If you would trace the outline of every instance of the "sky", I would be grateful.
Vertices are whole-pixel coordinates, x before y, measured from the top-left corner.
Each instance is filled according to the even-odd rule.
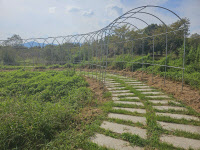
[[[121,15],[132,9],[140,6],[149,5],[157,5],[165,7],[175,12],[182,18],[186,17],[190,19],[190,33],[200,33],[200,13],[199,8],[200,4],[200,0],[0,0],[0,40],[6,39],[14,34],[20,35],[23,39],[30,38],[46,37],[61,36],[76,34],[86,33],[98,30],[104,27],[110,23],[115,19]],[[167,23],[169,24],[177,20],[177,18],[166,11],[159,9],[153,8],[149,8],[148,12],[152,13],[163,19]],[[152,18],[146,15],[144,15],[140,17],[149,23],[160,23],[154,18]],[[134,21],[137,26],[142,28],[145,25],[141,23],[143,22]]]

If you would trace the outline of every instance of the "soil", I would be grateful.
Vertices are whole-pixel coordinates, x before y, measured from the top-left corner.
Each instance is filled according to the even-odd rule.
[[[103,93],[107,91],[108,91],[106,87],[104,86],[102,82],[96,81],[97,80],[89,77],[85,77],[86,80],[89,84],[89,88],[94,92],[95,96],[95,97],[99,100],[97,101],[101,103],[109,100],[109,98],[103,98]]]
[[[173,81],[169,79],[166,79],[165,82],[165,86],[164,83],[164,78],[158,75],[154,76],[153,77],[153,82],[152,79],[152,74],[148,74],[145,72],[142,73],[142,71],[131,72],[123,70],[124,71],[119,71],[113,70],[113,72],[118,73],[122,75],[126,75],[127,76],[136,78],[141,81],[145,82],[150,86],[154,87],[161,90],[167,94],[171,95],[178,100],[182,101],[183,103],[188,105],[194,109],[198,112],[200,112],[200,91],[191,87],[188,85],[184,84],[182,92],[182,83],[177,81]]]
[[[86,80],[89,84],[89,88],[93,91],[94,95],[94,99],[95,99],[99,100],[96,102],[100,105],[104,103],[105,102],[110,100],[110,98],[104,98],[103,95],[104,92],[108,91],[105,87],[104,85],[103,87],[103,83],[99,82],[92,78],[86,77],[85,78]],[[92,103],[91,106],[86,107],[82,109],[81,113],[77,116],[79,118],[76,120],[81,120],[81,122],[83,122],[87,124],[91,123],[96,117],[103,113],[103,111],[99,108],[95,107],[94,105],[94,108]]]

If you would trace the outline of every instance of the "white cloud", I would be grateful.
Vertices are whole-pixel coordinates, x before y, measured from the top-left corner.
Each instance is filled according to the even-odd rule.
[[[106,10],[108,15],[111,16],[121,16],[123,13],[123,8],[116,5],[108,5],[107,7],[106,5]]]
[[[80,12],[82,10],[78,7],[72,6],[68,7],[66,9],[67,14],[68,13],[73,13]]]
[[[52,14],[54,14],[56,11],[56,7],[50,7],[49,9],[49,13]]]
[[[90,10],[88,11],[83,11],[82,15],[88,17],[90,17],[94,15],[94,11]]]

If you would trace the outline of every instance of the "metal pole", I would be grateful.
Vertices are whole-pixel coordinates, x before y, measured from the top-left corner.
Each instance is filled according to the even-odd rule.
[[[132,43],[132,60],[134,60],[133,53],[133,40]],[[132,63],[132,73],[133,71],[133,61]]]
[[[92,45],[92,58],[91,56],[92,62],[92,79],[93,77],[93,41],[91,47]]]
[[[167,55],[168,51],[167,53],[168,47],[168,40],[167,36],[168,38],[167,33],[167,28],[166,31],[166,55],[165,68],[164,81],[164,87],[165,85],[166,75],[167,61]]]
[[[143,56],[144,48],[144,38],[142,38],[142,79],[143,81],[143,77],[144,65],[144,60]]]
[[[184,78],[184,71],[185,67],[184,69],[185,63],[185,41],[186,37],[185,24],[184,25],[184,48],[183,61],[183,65],[182,78],[182,90],[183,92],[183,88]]]
[[[124,59],[124,43],[123,46],[123,59],[122,66],[123,64],[122,71],[124,70],[124,62],[125,64]],[[124,74],[123,73],[123,75],[124,75]]]
[[[153,38],[153,62],[152,75],[152,84],[153,82],[153,78],[154,74],[153,76],[154,66],[155,66],[154,63],[154,47],[155,49],[154,45],[155,47],[154,42],[154,35]]]
[[[96,46],[96,82],[97,80],[97,55],[98,57],[97,52],[97,43]]]

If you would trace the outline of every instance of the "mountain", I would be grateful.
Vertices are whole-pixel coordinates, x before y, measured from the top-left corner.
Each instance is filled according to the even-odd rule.
[[[50,44],[44,44],[46,43],[42,44],[44,43],[40,43],[32,41],[30,42],[24,43],[23,46],[29,48],[38,46],[37,47],[41,46],[39,47],[44,47]],[[52,44],[56,46],[58,44]]]

